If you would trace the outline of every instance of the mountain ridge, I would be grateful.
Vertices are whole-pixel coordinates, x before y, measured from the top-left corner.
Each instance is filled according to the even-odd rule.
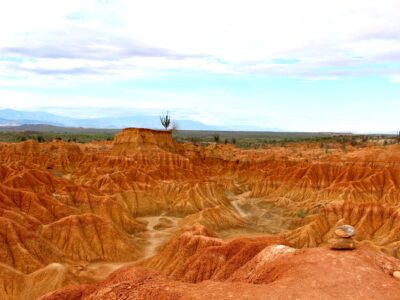
[[[0,126],[18,126],[32,124],[50,125],[55,126],[93,128],[118,129],[128,127],[143,127],[157,129],[163,128],[162,127],[158,116],[134,115],[126,117],[107,117],[88,119],[73,118],[49,113],[42,111],[22,111],[10,109],[0,109]],[[200,122],[183,119],[177,119],[176,122],[181,129],[198,130],[224,129],[226,128],[215,126],[210,126]]]
[[[109,117],[87,118],[70,117],[38,110],[39,111],[24,111],[5,108],[7,109],[0,109],[0,127],[10,126],[33,125],[48,125],[62,127],[89,128],[94,129],[121,129],[131,127],[157,129],[163,129],[158,116],[152,115],[130,115],[122,114],[119,116]],[[277,128],[266,128],[254,126],[241,125],[229,126],[224,126],[208,125],[201,122],[188,119],[173,119],[180,130],[231,131],[261,131],[280,132],[284,130]]]

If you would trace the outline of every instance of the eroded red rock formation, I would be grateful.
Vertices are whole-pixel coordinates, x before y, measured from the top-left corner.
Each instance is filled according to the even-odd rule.
[[[238,239],[228,243],[209,237],[209,233],[205,232],[204,239],[194,238],[203,232],[197,227],[189,238],[187,231],[177,238],[175,243],[186,244],[185,250],[168,246],[164,250],[162,255],[172,255],[172,251],[177,250],[170,259],[179,262],[172,265],[153,265],[157,269],[162,269],[161,273],[151,269],[134,266],[123,268],[115,272],[104,281],[94,285],[84,286],[76,286],[55,292],[41,298],[42,300],[93,299],[264,299],[400,299],[400,283],[391,274],[400,267],[400,261],[368,248],[362,248],[349,252],[332,251],[327,248],[318,248],[298,250],[282,245],[266,246],[279,241],[271,239],[258,240]],[[188,256],[189,248],[193,253]],[[187,259],[185,264],[178,263]],[[176,271],[171,272],[170,266]]]
[[[46,143],[30,141],[14,144],[0,143],[0,283],[0,297],[6,299],[32,299],[67,285],[79,285],[50,295],[47,299],[107,299],[121,295],[130,299],[221,299],[225,297],[259,299],[284,297],[284,292],[306,298],[381,298],[399,291],[399,283],[390,274],[400,268],[395,258],[400,256],[399,230],[400,178],[400,147],[396,145],[384,147],[373,145],[363,148],[333,146],[329,153],[314,144],[298,144],[245,151],[230,145],[211,145],[207,147],[178,143],[172,139],[171,132],[129,128],[117,135],[114,142],[80,144],[57,141]],[[324,246],[340,221],[356,227],[357,249],[352,252],[336,252]],[[116,272],[104,282],[92,285],[117,268],[133,262],[132,266]],[[385,291],[371,291],[383,285],[387,287]],[[300,290],[306,285],[315,287],[308,291]],[[334,289],[332,281],[342,288]],[[337,280],[341,271],[344,279]],[[312,248],[299,251],[293,248]]]

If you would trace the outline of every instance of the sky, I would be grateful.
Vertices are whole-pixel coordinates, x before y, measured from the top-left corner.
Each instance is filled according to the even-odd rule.
[[[158,115],[168,110],[174,118],[199,121],[208,125],[242,129],[275,129],[299,131],[387,132],[400,130],[400,0],[343,0],[327,1],[323,0],[237,1],[148,0],[144,1],[126,0],[3,0],[0,12],[0,107],[24,110],[40,110],[81,118],[135,115]]]

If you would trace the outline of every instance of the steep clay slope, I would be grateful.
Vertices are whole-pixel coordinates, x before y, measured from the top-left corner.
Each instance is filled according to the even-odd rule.
[[[63,287],[67,285],[75,285],[79,283],[79,281],[75,279],[73,274],[69,271],[67,267],[59,263],[51,263],[44,267],[27,275],[17,271],[5,265],[1,265],[0,280],[1,287],[0,292],[0,299],[7,299],[17,300],[21,299],[36,299],[46,293]]]
[[[30,141],[14,144],[0,144],[0,296],[6,299],[34,299],[43,294],[70,284],[89,284],[102,279],[115,269],[128,263],[136,263],[125,273],[134,276],[124,284],[136,286],[144,282],[143,287],[124,295],[131,297],[149,295],[176,298],[201,297],[201,290],[208,291],[208,297],[223,297],[223,290],[232,290],[232,297],[261,298],[268,290],[279,299],[286,287],[293,286],[293,296],[302,285],[293,282],[303,275],[316,285],[315,293],[323,293],[322,286],[330,286],[329,280],[340,273],[340,268],[351,270],[353,260],[370,270],[376,286],[387,283],[395,292],[395,282],[389,273],[396,269],[394,261],[381,255],[400,256],[398,218],[400,199],[400,147],[372,145],[362,148],[332,144],[329,153],[316,144],[290,144],[285,147],[245,150],[229,145],[212,144],[207,147],[177,143],[172,139],[171,132],[129,128],[117,135],[114,142],[80,144],[57,141],[45,143]],[[358,233],[355,238],[360,248],[353,253],[340,254],[324,248],[335,226],[343,221],[354,226]],[[327,264],[337,263],[329,277],[318,279],[317,272],[324,270],[317,257],[323,257]],[[360,282],[355,282],[349,275],[340,283],[347,287],[346,279],[359,288],[367,276],[362,269],[355,269]],[[104,290],[112,280],[91,288],[94,298],[108,297]],[[368,260],[390,261],[391,269],[381,274],[383,263],[375,270]],[[286,265],[270,268],[282,255],[292,255]],[[349,294],[332,292],[335,296],[356,298],[365,294],[356,290]],[[112,277],[118,282],[126,275],[121,271]],[[321,247],[300,252],[282,244],[296,248]],[[315,264],[315,274],[305,268]],[[374,294],[365,288],[374,298],[388,294]],[[311,292],[303,297],[318,295]],[[80,288],[71,289],[79,294]],[[163,286],[158,291],[154,285]],[[278,279],[271,283],[271,276]],[[298,273],[288,272],[294,268]]]
[[[22,226],[15,223],[8,219],[1,217],[0,220],[0,241],[1,245],[0,252],[0,256],[1,262],[24,273],[29,273],[40,268],[45,266],[50,263],[64,261],[64,254],[51,244],[46,242],[45,239],[36,233],[28,230]]]
[[[84,299],[279,299],[400,299],[400,282],[390,275],[400,268],[400,261],[368,248],[361,248],[348,253],[321,248],[298,250],[282,245],[265,246],[269,243],[278,241],[255,241],[238,239],[226,244],[222,241],[216,245],[217,239],[213,238],[214,242],[207,242],[210,238],[208,233],[196,228],[191,230],[192,238],[187,238],[188,230],[176,239],[176,243],[187,243],[185,248],[172,255],[181,261],[188,259],[184,265],[179,267],[169,277],[153,270],[132,266],[123,268],[115,272],[104,281],[91,286],[77,286],[49,294],[41,300]],[[163,254],[167,255],[176,248],[166,247]],[[203,234],[204,241],[199,243],[200,239],[194,237]],[[188,258],[188,250],[192,253]]]
[[[180,280],[194,283],[210,279],[224,280],[228,278],[232,273],[266,247],[273,244],[281,244],[285,241],[278,237],[248,238],[236,239],[232,241],[225,242],[215,237],[215,234],[200,226],[196,226],[185,229],[181,234],[174,238],[155,256],[139,264],[157,270],[164,274]]]
[[[140,255],[140,251],[135,246],[132,239],[120,232],[110,220],[106,220],[94,214],[85,214],[81,215],[75,215],[66,217],[48,225],[44,225],[40,230],[42,236],[60,249],[66,256],[75,261],[111,261],[118,260],[120,261],[137,259]]]

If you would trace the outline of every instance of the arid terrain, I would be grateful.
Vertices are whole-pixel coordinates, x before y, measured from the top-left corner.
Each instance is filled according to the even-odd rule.
[[[400,227],[400,145],[368,144],[364,147],[332,145],[329,151],[318,143],[290,143],[284,146],[270,146],[258,149],[241,149],[229,144],[214,144],[203,146],[173,141],[171,132],[132,128],[121,131],[114,140],[82,144],[59,141],[40,143],[30,140],[19,143],[0,143],[0,299],[230,299],[400,299]],[[354,225],[356,249],[348,251],[331,250],[327,243],[338,224]]]

